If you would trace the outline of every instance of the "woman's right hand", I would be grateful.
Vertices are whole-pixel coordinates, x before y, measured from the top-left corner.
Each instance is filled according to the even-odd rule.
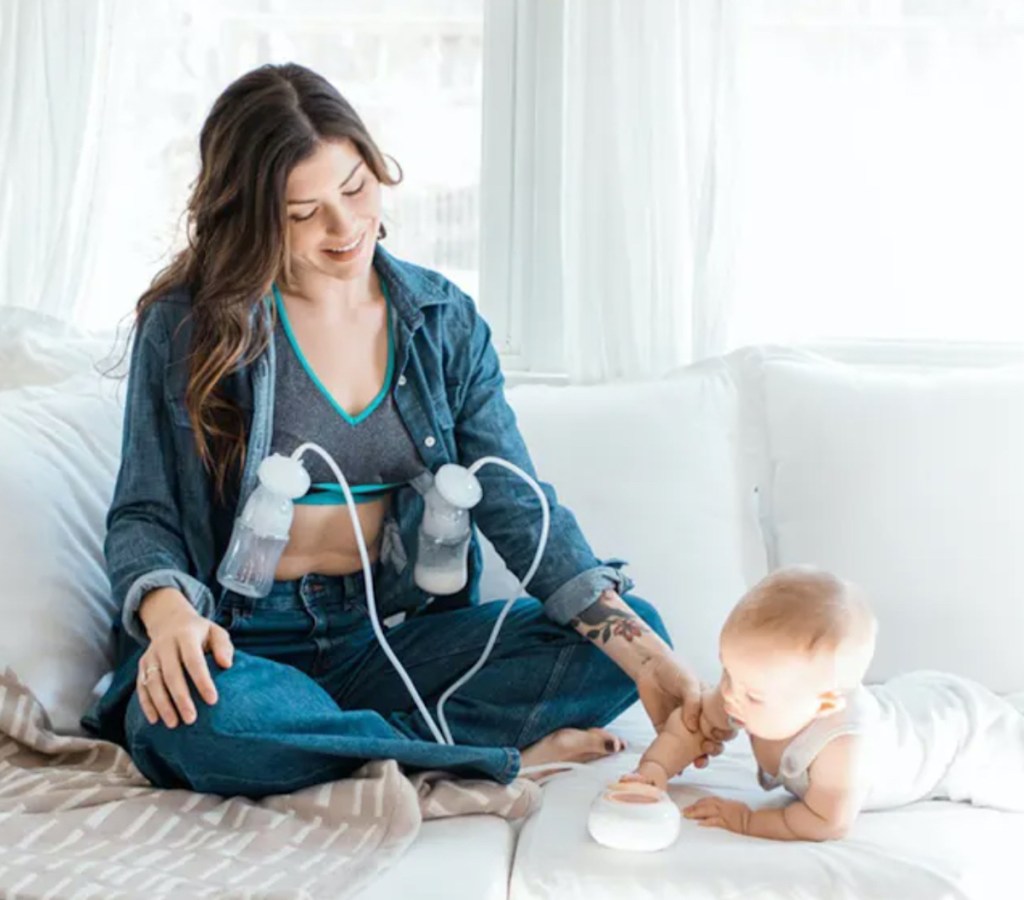
[[[138,612],[151,641],[139,661],[136,685],[142,711],[150,725],[161,719],[168,728],[176,727],[180,717],[187,725],[195,722],[197,715],[186,678],[186,673],[205,702],[211,705],[217,702],[217,693],[204,653],[210,651],[221,668],[229,668],[232,663],[234,648],[228,632],[212,621],[199,615],[184,594],[173,588],[159,588],[146,595]]]

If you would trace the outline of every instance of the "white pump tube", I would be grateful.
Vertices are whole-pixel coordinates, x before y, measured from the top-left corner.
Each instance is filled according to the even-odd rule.
[[[542,513],[541,533],[533,561],[521,584],[523,593],[538,569],[546,546],[550,524],[550,512],[547,500],[537,482],[520,468],[505,460],[494,456],[488,456],[478,460],[469,467],[469,472],[474,475],[487,464],[495,464],[508,469],[528,483],[536,493],[540,501]],[[439,724],[449,743],[454,743],[443,710],[444,705],[452,694],[476,674],[484,665],[492,650],[505,619],[517,597],[513,596],[506,601],[493,627],[487,643],[480,657],[474,665],[446,690],[437,703],[436,710]]]
[[[448,688],[439,700],[436,710],[440,728],[428,711],[412,680],[391,648],[380,624],[376,607],[372,571],[366,546],[351,490],[345,477],[335,461],[325,449],[311,441],[301,444],[290,456],[297,460],[307,451],[315,452],[324,459],[342,490],[352,523],[363,568],[367,597],[367,606],[373,630],[382,649],[403,682],[436,741],[451,746],[454,742],[442,708],[450,696],[482,668],[491,652],[507,614],[516,598],[512,597],[507,600],[493,627],[485,648],[477,662],[452,685]],[[535,575],[546,547],[550,525],[550,510],[546,498],[537,482],[519,467],[498,457],[490,456],[479,459],[468,468],[472,475],[485,465],[496,464],[508,469],[527,482],[533,489],[540,500],[542,512],[542,525],[540,537],[533,561],[521,585],[523,591]]]
[[[351,519],[363,568],[368,610],[374,632],[385,654],[403,681],[409,693],[438,743],[442,744],[451,743],[440,731],[408,674],[389,645],[380,624],[376,608],[372,570],[367,549],[355,506],[355,501],[347,481],[337,464],[327,451],[313,442],[305,442],[292,453],[292,459],[299,459],[304,452],[310,450],[321,456],[330,468],[343,492]]]

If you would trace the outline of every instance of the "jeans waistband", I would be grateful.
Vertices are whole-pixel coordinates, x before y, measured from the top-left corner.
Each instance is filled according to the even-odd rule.
[[[290,609],[303,607],[310,603],[317,605],[346,603],[360,604],[366,597],[365,575],[360,571],[349,575],[326,575],[311,573],[297,579],[285,581],[275,581],[269,594],[262,598],[254,598],[231,594],[232,605],[250,610],[261,609]]]

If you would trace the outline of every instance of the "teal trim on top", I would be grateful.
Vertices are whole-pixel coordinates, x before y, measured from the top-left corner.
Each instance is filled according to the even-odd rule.
[[[301,364],[309,377],[339,415],[351,425],[356,426],[370,416],[380,404],[390,389],[394,367],[394,343],[392,329],[391,300],[383,279],[378,279],[386,302],[387,334],[387,365],[383,384],[379,392],[367,407],[358,415],[353,417],[339,404],[322,383],[308,362],[300,347],[292,329],[283,300],[276,282],[272,286],[276,307],[286,335]]]
[[[327,483],[316,483],[311,486],[309,493],[295,500],[296,505],[346,505],[346,500],[339,484],[332,482]],[[349,485],[356,505],[372,502],[402,485],[396,483],[388,484]]]

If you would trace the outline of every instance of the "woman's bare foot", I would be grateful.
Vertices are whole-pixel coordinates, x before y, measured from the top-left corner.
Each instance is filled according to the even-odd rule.
[[[625,748],[625,742],[613,733],[601,728],[582,729],[562,728],[546,736],[521,752],[521,764],[523,768],[552,763],[551,769],[536,774],[538,778],[558,770],[557,762],[589,762],[619,752]]]

